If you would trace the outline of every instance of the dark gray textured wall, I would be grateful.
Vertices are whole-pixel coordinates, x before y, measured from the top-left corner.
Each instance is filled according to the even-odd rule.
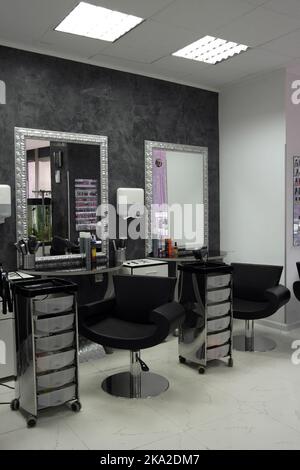
[[[0,105],[0,183],[11,184],[14,195],[14,126],[71,132],[106,135],[109,139],[109,175],[110,201],[114,204],[117,187],[144,187],[144,140],[151,140],[203,146],[207,146],[209,153],[209,195],[210,249],[219,249],[219,143],[218,120],[218,93],[211,92],[181,85],[131,74],[22,51],[10,48],[0,47],[0,80],[6,81],[7,91],[7,105]],[[13,244],[15,240],[15,213],[4,225],[0,225],[0,262],[10,269],[15,267],[16,258]],[[144,257],[143,244],[130,244],[129,257]]]

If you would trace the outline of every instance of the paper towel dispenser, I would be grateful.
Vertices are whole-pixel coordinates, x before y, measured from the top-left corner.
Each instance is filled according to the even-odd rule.
[[[9,185],[0,185],[0,223],[4,223],[6,218],[10,217],[11,215],[11,189]]]
[[[141,218],[144,214],[144,189],[138,188],[118,188],[117,193],[117,211],[119,216],[125,219],[132,218]]]

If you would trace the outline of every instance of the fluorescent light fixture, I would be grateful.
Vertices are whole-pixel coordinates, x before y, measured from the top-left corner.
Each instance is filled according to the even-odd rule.
[[[115,11],[109,9],[83,2],[80,2],[71,12],[54,30],[97,39],[112,42],[114,41],[132,29],[143,21],[143,19],[138,17]]]
[[[249,47],[245,45],[240,45],[240,44],[211,36],[206,36],[204,37],[172,54],[172,55],[203,62],[210,64],[216,64],[221,62],[232,57],[237,54],[247,51]]]

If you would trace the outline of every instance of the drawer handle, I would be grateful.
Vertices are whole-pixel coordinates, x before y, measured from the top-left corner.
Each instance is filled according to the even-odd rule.
[[[157,271],[148,271],[144,274],[148,275],[153,274],[157,274]]]

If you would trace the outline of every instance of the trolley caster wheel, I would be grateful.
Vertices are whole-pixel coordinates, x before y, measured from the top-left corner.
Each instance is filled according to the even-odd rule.
[[[82,406],[80,402],[78,401],[74,402],[71,405],[71,410],[74,412],[79,412],[81,410]]]
[[[184,357],[180,356],[179,357],[179,363],[184,364],[186,363],[186,359]]]
[[[204,375],[205,373],[205,368],[204,367],[200,367],[198,371],[200,373],[198,374]]]
[[[233,367],[233,359],[231,358],[229,358],[228,363],[228,367]]]
[[[11,410],[16,411],[18,411],[20,406],[19,400],[18,399],[14,399],[14,401],[13,399],[10,405]]]
[[[27,419],[27,426],[28,428],[32,428],[36,426],[37,420],[35,417],[31,416]]]

